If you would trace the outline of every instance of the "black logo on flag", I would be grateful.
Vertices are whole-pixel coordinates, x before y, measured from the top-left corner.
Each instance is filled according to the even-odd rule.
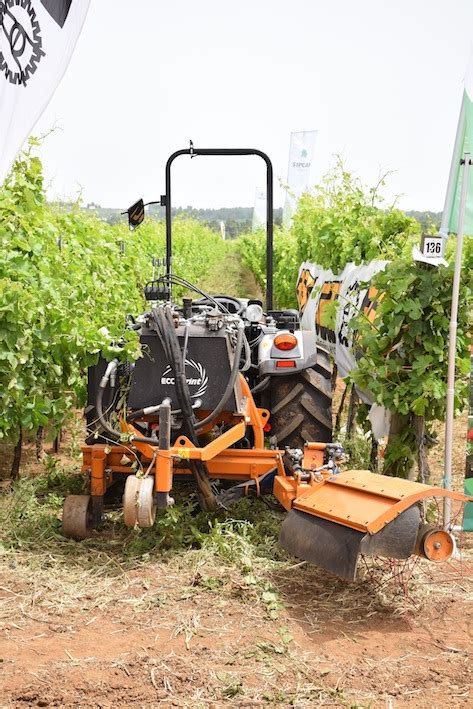
[[[0,0],[0,72],[4,73],[7,80],[11,83],[17,85],[23,84],[24,86],[35,71],[41,58],[46,55],[43,50],[39,24],[36,18],[36,14],[31,4],[31,0]]]
[[[0,70],[9,82],[16,85],[24,85],[35,72],[39,62],[45,54],[42,48],[42,41],[40,27],[31,0],[0,0]],[[42,5],[59,27],[63,28],[73,0],[41,0]]]

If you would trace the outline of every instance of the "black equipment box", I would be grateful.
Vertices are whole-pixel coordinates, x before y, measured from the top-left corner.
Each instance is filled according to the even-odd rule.
[[[185,368],[190,395],[193,403],[200,398],[202,410],[211,411],[218,405],[225,391],[230,377],[233,360],[233,353],[225,327],[217,331],[209,331],[203,323],[189,326],[187,345]],[[132,376],[130,392],[128,398],[128,405],[132,410],[160,404],[167,396],[171,399],[173,408],[179,408],[172,369],[167,360],[160,340],[156,332],[144,327],[140,339],[143,356],[136,361]],[[237,386],[225,405],[225,409],[233,412],[237,410]],[[184,327],[178,327],[177,332],[182,353],[184,343]]]

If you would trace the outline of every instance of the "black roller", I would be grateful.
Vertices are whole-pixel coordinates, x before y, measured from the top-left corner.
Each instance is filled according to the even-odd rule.
[[[281,546],[295,556],[310,562],[347,581],[355,581],[358,558],[360,554],[371,556],[379,556],[402,559],[408,558],[414,551],[420,522],[420,512],[416,505],[407,510],[376,534],[372,535],[296,510],[291,510],[282,524],[279,540]]]

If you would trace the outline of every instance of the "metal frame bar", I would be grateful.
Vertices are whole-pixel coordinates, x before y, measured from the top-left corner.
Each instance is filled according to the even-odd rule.
[[[254,155],[262,158],[266,164],[267,187],[266,244],[266,307],[268,311],[273,309],[273,170],[271,161],[267,154],[260,150],[248,148],[211,149],[191,148],[176,151],[167,160],[165,171],[165,187],[166,193],[165,197],[166,231],[166,275],[172,275],[172,211],[171,188],[171,166],[175,159],[182,155],[199,156],[241,156]]]
[[[459,294],[460,285],[465,215],[469,183],[469,174],[471,163],[471,153],[465,152],[461,161],[462,171],[462,184],[458,220],[458,226],[454,272],[452,291],[452,299],[449,329],[448,363],[446,411],[444,472],[444,485],[447,490],[451,490],[452,484],[452,472],[454,409],[455,387],[455,370],[457,346],[457,338]],[[449,497],[445,497],[443,506],[444,528],[449,530],[451,523],[451,502]]]

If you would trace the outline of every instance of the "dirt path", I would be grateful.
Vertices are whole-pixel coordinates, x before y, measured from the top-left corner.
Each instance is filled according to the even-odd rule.
[[[219,270],[208,275],[203,281],[201,285],[202,289],[214,293],[222,293],[239,297],[262,298],[262,293],[251,271],[245,267],[242,263],[241,257],[234,243],[228,242],[228,253],[221,263]]]
[[[360,581],[349,586],[304,563],[263,563],[222,536],[217,543],[230,545],[228,557],[212,549],[184,551],[166,559],[156,549],[131,564],[125,563],[120,548],[122,541],[109,536],[105,544],[58,542],[26,552],[4,550],[0,563],[0,646],[2,695],[0,706],[122,707],[165,706],[195,707],[322,706],[359,707],[459,707],[471,705],[473,556],[468,551],[465,560],[433,567],[419,561],[410,579],[408,596],[399,593],[399,586],[383,585],[380,575],[360,571]]]

